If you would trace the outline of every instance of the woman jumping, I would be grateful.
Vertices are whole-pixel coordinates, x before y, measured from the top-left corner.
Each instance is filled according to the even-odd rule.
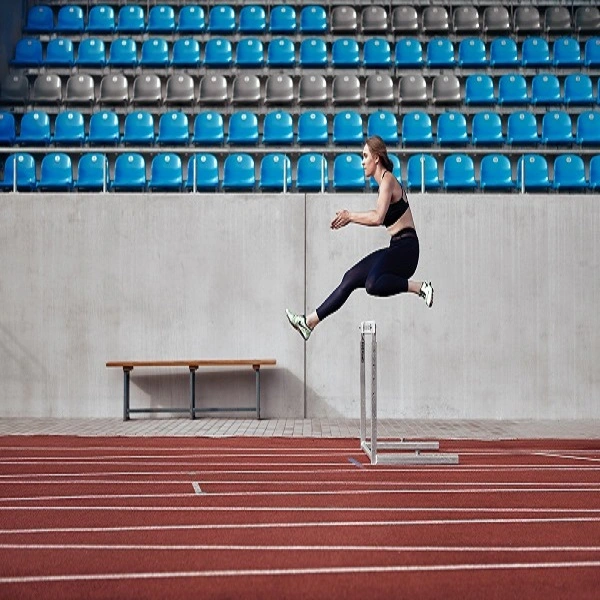
[[[355,289],[364,288],[369,295],[384,297],[409,292],[419,295],[430,308],[433,303],[433,288],[430,282],[419,282],[408,279],[416,272],[419,256],[419,243],[411,211],[405,190],[393,174],[393,165],[388,156],[385,143],[378,135],[368,138],[363,150],[362,163],[366,179],[373,176],[380,186],[375,209],[364,212],[350,212],[346,209],[337,212],[331,224],[331,229],[339,229],[351,223],[369,226],[385,225],[391,236],[390,246],[377,250],[364,258],[346,272],[340,284],[316,310],[307,316],[296,314],[286,308],[286,314],[290,323],[306,341],[318,324],[341,307]]]

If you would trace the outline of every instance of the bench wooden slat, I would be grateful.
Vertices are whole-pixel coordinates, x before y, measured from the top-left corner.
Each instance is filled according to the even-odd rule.
[[[106,367],[121,367],[119,368],[129,367],[133,368],[138,367],[182,367],[186,366],[190,367],[227,366],[256,366],[276,365],[276,359],[267,358],[269,359],[210,359],[188,360],[156,360],[134,361],[110,361],[106,363]]]

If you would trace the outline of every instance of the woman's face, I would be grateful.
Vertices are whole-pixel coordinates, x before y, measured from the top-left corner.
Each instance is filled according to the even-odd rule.
[[[372,154],[369,145],[365,144],[363,151],[362,165],[365,172],[365,177],[370,177],[374,175],[376,168],[377,164],[375,158]]]

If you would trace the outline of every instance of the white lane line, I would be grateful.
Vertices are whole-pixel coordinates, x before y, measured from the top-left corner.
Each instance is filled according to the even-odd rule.
[[[600,457],[577,456],[572,454],[568,454],[548,452],[535,452],[534,455],[554,458],[558,458],[566,460],[586,461],[595,462],[600,462]]]
[[[195,494],[196,494],[200,495],[204,493],[201,488],[198,482],[192,482],[192,486],[194,490]]]
[[[533,517],[529,518],[439,519],[397,520],[369,521],[323,521],[248,523],[217,523],[174,525],[101,527],[45,528],[0,530],[1,535],[15,534],[78,533],[147,531],[200,530],[287,529],[341,527],[392,527],[478,525],[486,525],[491,524],[498,525],[564,523],[600,523],[600,517]],[[114,510],[123,511],[124,507],[115,507]],[[143,510],[155,510],[146,507]],[[198,512],[197,508],[189,509]]]
[[[42,575],[7,577],[0,577],[0,584],[18,584],[48,582],[103,581],[112,580],[137,580],[175,578],[211,578],[234,577],[261,577],[311,575],[350,574],[367,574],[423,572],[482,571],[507,570],[553,569],[571,569],[594,568],[600,567],[600,561],[565,561],[563,562],[547,562],[471,564],[424,565],[374,566],[340,567],[276,569],[219,570],[207,571],[178,571],[135,573],[118,573],[51,575]]]

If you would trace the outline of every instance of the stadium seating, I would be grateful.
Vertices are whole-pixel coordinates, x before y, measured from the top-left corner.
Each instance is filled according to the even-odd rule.
[[[236,16],[234,8],[231,5],[224,4],[213,5],[209,10],[208,17],[207,31],[212,34],[230,34],[236,31]]]
[[[1,111],[0,114],[0,144],[8,146],[14,145],[16,141],[16,122],[13,113],[5,111]]]
[[[333,123],[332,140],[334,144],[343,145],[354,145],[358,144],[362,145],[364,143],[363,124],[361,115],[357,112],[352,110],[337,112],[333,119]]]
[[[394,60],[394,65],[399,68],[421,68],[425,63],[423,55],[423,48],[421,42],[416,37],[404,37],[397,40],[395,45]]]
[[[175,12],[173,6],[162,4],[160,5],[156,5],[151,7],[148,14],[147,32],[150,34],[171,34],[175,32],[176,27]]]
[[[553,179],[552,188],[558,191],[571,190],[585,190],[588,186],[585,173],[585,165],[583,159],[579,156],[572,154],[564,154],[556,157],[554,161],[553,170]]]
[[[35,190],[37,185],[36,168],[35,160],[31,154],[24,152],[19,152],[8,155],[4,167],[4,176],[0,183],[0,189],[10,191],[14,189],[18,191],[31,191]]]
[[[256,145],[259,140],[259,128],[257,115],[249,111],[244,110],[233,113],[229,118],[227,144],[250,145]]]
[[[203,33],[206,28],[205,12],[203,7],[196,5],[187,5],[182,6],[178,14],[177,29],[178,33],[183,34],[190,34],[194,35]]]
[[[190,142],[189,127],[189,122],[187,114],[178,110],[164,113],[160,116],[159,123],[158,134],[156,140],[157,144],[162,145],[186,145]]]
[[[309,37],[302,39],[300,46],[299,58],[298,62],[299,66],[307,68],[315,68],[326,67],[328,64],[328,54],[326,41],[321,38]]]
[[[328,132],[328,124],[327,117],[324,112],[316,110],[310,110],[300,113],[298,120],[298,124],[297,141],[299,145],[322,145],[327,144],[329,139]]]
[[[362,160],[360,155],[352,153],[342,153],[335,156],[333,170],[333,184],[334,190],[361,190],[365,189],[366,184],[364,172],[362,165]]]
[[[415,145],[430,145],[434,142],[432,123],[430,115],[423,111],[412,111],[405,114],[402,120],[401,133],[402,142],[404,146]]]
[[[219,167],[217,159],[212,153],[196,153],[188,160],[187,175],[185,186],[187,190],[214,191],[218,190],[220,184],[219,175]]]
[[[591,158],[589,168],[589,186],[592,191],[596,191],[600,190],[600,155],[596,155]]]
[[[115,160],[114,169],[114,176],[111,185],[111,189],[115,191],[146,191],[147,187],[146,172],[146,161],[142,154],[134,152],[126,152],[117,156]]]
[[[329,27],[327,12],[324,6],[318,5],[310,5],[302,7],[300,14],[299,31],[303,34],[323,34],[328,31]]]
[[[234,64],[239,67],[256,68],[261,68],[264,64],[264,44],[258,37],[248,37],[240,39],[236,46]]]
[[[329,186],[329,178],[327,161],[322,154],[312,153],[301,154],[297,162],[296,186],[298,191],[327,190]]]
[[[511,160],[506,155],[500,154],[489,154],[482,158],[480,166],[480,188],[484,191],[488,190],[493,191],[508,191],[513,190],[515,186],[515,182],[512,176]]]
[[[467,122],[465,117],[462,113],[454,111],[449,111],[439,115],[437,122],[437,143],[441,146],[461,146],[466,145],[469,141],[469,137],[467,131]]]
[[[465,154],[451,154],[445,158],[443,165],[443,188],[446,190],[456,190],[473,189],[477,187],[475,179],[475,171],[473,159],[469,156]]]
[[[481,111],[473,116],[472,125],[472,141],[473,145],[495,145],[502,144],[506,141],[503,133],[501,116],[494,112]]]
[[[224,161],[222,186],[225,191],[229,191],[233,190],[237,191],[242,190],[250,191],[254,190],[256,184],[255,165],[254,159],[250,154],[237,152],[233,152],[228,154]]]
[[[116,26],[115,13],[113,7],[106,5],[95,5],[90,8],[86,30],[87,34],[112,34],[115,30]]]
[[[33,34],[51,34],[54,30],[54,14],[52,8],[47,5],[41,5],[28,8],[24,29],[24,33]]]
[[[219,145],[223,144],[225,140],[223,116],[218,111],[209,110],[198,113],[194,121],[194,127],[192,141],[195,145]]]
[[[183,173],[181,159],[178,154],[172,153],[160,153],[152,158],[150,179],[148,182],[148,189],[151,191],[156,190],[176,192],[182,190],[183,184]]]
[[[46,145],[50,144],[52,137],[51,132],[50,117],[45,111],[39,110],[29,111],[22,115],[20,123],[20,132],[16,140],[19,145]]]
[[[509,114],[507,125],[507,135],[506,140],[508,144],[517,145],[535,145],[539,143],[540,139],[538,133],[538,128],[535,114],[525,111],[517,111]]]
[[[120,139],[120,128],[118,115],[112,111],[108,110],[103,110],[91,115],[89,123],[88,142],[91,145],[115,145],[119,143]]]
[[[281,110],[276,110],[266,114],[264,118],[263,125],[262,142],[266,145],[272,145],[276,144],[283,145],[291,145],[294,141],[294,133],[292,116],[289,112]]]
[[[290,189],[292,185],[292,170],[290,158],[282,153],[270,153],[263,156],[260,162],[259,183],[259,189],[266,191],[282,191]]]
[[[267,25],[266,11],[262,6],[250,4],[242,7],[239,14],[238,32],[245,34],[259,34],[266,31]]]
[[[440,185],[438,165],[436,158],[429,154],[412,154],[408,160],[407,167],[407,177],[406,182],[409,190],[415,190],[430,191],[439,189]]]
[[[517,162],[516,177],[516,182],[517,188],[526,191],[539,191],[548,190],[551,186],[549,178],[548,163],[544,156],[537,154],[529,154],[519,157]]]
[[[571,118],[567,112],[561,111],[551,111],[544,114],[542,121],[541,143],[548,145],[559,145],[572,144],[574,140]]]
[[[84,117],[80,112],[72,110],[67,110],[59,113],[56,117],[54,127],[53,142],[57,145],[73,145],[71,146],[83,145],[86,139]]]
[[[50,152],[41,159],[40,177],[36,188],[41,191],[71,191],[73,187],[73,173],[71,157],[68,154],[60,152]]]
[[[58,10],[56,23],[54,29],[54,31],[58,33],[75,34],[80,34],[85,30],[84,17],[84,13],[82,7],[75,5],[64,5]]]
[[[101,153],[90,152],[84,154],[79,158],[77,170],[77,178],[74,182],[74,188],[79,191],[106,191],[110,188],[108,160],[105,155]]]
[[[382,138],[387,146],[399,144],[398,123],[396,116],[393,112],[385,110],[381,110],[369,114],[367,122],[367,138],[376,135]]]
[[[105,42],[100,38],[91,37],[82,39],[79,43],[75,63],[79,68],[89,68],[100,69],[104,67],[106,63],[106,47]]]
[[[600,113],[593,111],[586,111],[577,116],[576,135],[576,143],[582,146],[600,146]]]
[[[45,67],[56,67],[71,68],[75,62],[75,57],[74,46],[71,39],[61,37],[57,37],[48,41],[46,48],[46,56],[43,62]]]

